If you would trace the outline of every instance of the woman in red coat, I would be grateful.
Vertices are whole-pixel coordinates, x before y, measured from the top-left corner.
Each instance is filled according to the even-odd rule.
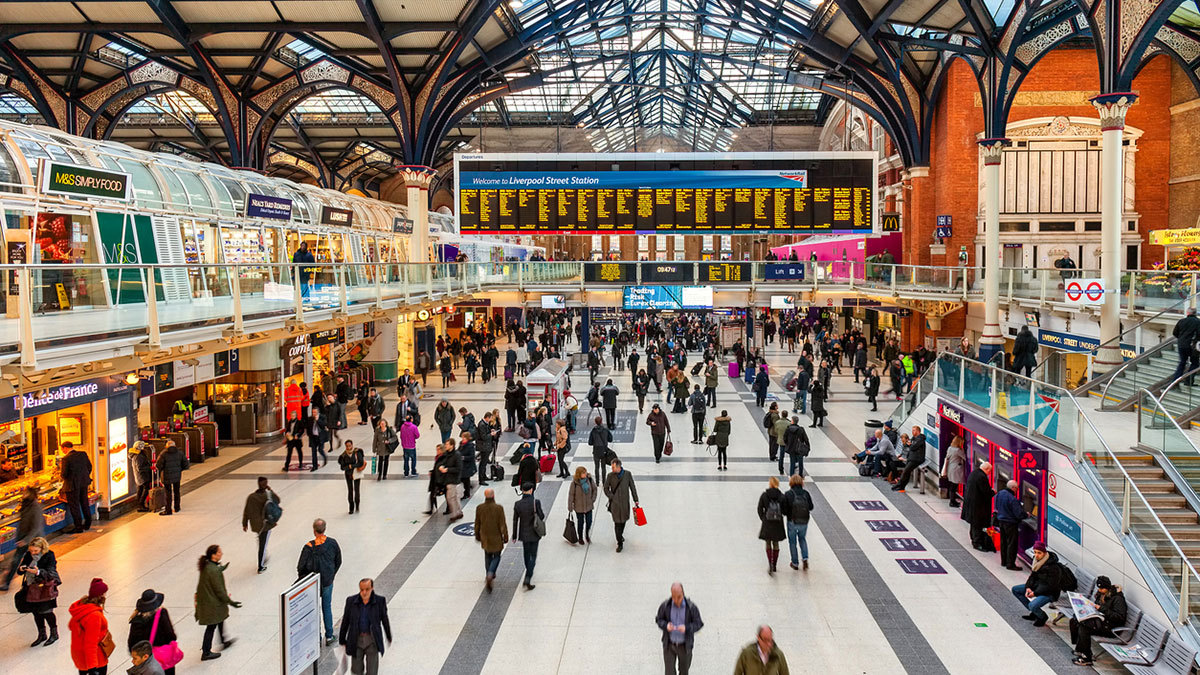
[[[71,652],[73,661],[80,675],[106,675],[109,656],[102,645],[107,641],[111,641],[107,620],[103,612],[103,608],[108,587],[100,578],[93,578],[87,595],[71,605],[69,611],[71,617],[68,624],[71,638]]]

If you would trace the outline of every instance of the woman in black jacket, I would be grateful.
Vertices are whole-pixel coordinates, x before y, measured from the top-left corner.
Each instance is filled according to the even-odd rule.
[[[353,446],[353,442],[347,439],[344,443],[344,449],[337,459],[339,468],[343,471],[347,486],[347,497],[349,505],[349,513],[352,514],[360,510],[361,481],[362,473],[365,468],[365,460],[363,451]]]
[[[1076,658],[1073,663],[1080,666],[1091,666],[1093,663],[1092,636],[1114,637],[1113,629],[1123,627],[1127,622],[1128,607],[1121,589],[1113,585],[1107,576],[1099,576],[1096,581],[1097,587],[1096,603],[1099,607],[1100,614],[1078,622],[1074,617],[1070,621],[1070,630]]]
[[[779,542],[786,538],[784,519],[783,494],[779,488],[779,480],[772,475],[769,479],[769,486],[760,497],[757,508],[757,512],[761,522],[759,538],[766,542],[766,552],[769,564],[769,574],[773,574],[776,570],[777,561],[779,556]]]
[[[810,391],[811,407],[813,418],[813,422],[809,427],[823,427],[823,419],[827,414],[825,407],[826,395],[826,390],[819,378],[815,378],[810,385]]]
[[[33,615],[38,631],[38,638],[30,646],[35,647],[44,642],[47,647],[59,639],[57,623],[54,610],[57,606],[57,584],[62,583],[57,570],[56,558],[44,537],[35,537],[30,543],[20,562],[17,570],[22,576],[22,585],[15,597],[15,606],[18,612]],[[50,594],[54,596],[48,599],[30,602],[28,595],[30,587],[36,584],[52,584],[56,586]]]
[[[138,643],[142,641],[150,642],[152,647],[162,647],[176,641],[177,637],[167,608],[162,607],[164,595],[147,588],[136,603],[135,610],[129,620],[129,632],[126,646],[131,650]],[[175,665],[164,667],[164,675],[175,675]],[[157,627],[154,626],[157,614]],[[153,640],[150,639],[153,632]]]

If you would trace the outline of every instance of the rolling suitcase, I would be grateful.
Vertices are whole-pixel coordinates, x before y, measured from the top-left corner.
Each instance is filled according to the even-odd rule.
[[[556,459],[555,455],[547,453],[541,456],[539,460],[539,468],[542,474],[548,473],[554,470],[555,463]]]
[[[739,364],[735,361],[731,361],[728,365],[728,375],[732,378],[736,378],[740,377]]]
[[[795,390],[796,386],[796,372],[794,370],[786,372],[783,379],[785,389],[790,392]]]

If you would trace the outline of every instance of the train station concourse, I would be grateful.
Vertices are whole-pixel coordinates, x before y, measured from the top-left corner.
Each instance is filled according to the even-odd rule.
[[[0,4],[0,673],[93,675],[647,673],[1118,673],[1191,675],[1200,663],[1200,130],[1200,1],[1170,0],[19,0]]]

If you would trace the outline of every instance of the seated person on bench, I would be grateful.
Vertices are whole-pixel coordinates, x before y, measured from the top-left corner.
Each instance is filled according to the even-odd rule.
[[[1088,666],[1093,665],[1092,636],[1114,637],[1113,629],[1124,626],[1127,619],[1127,604],[1121,589],[1113,585],[1107,576],[1097,576],[1097,590],[1094,600],[1099,608],[1099,614],[1080,621],[1072,617],[1070,621],[1070,630],[1076,658],[1073,663],[1080,666]]]

